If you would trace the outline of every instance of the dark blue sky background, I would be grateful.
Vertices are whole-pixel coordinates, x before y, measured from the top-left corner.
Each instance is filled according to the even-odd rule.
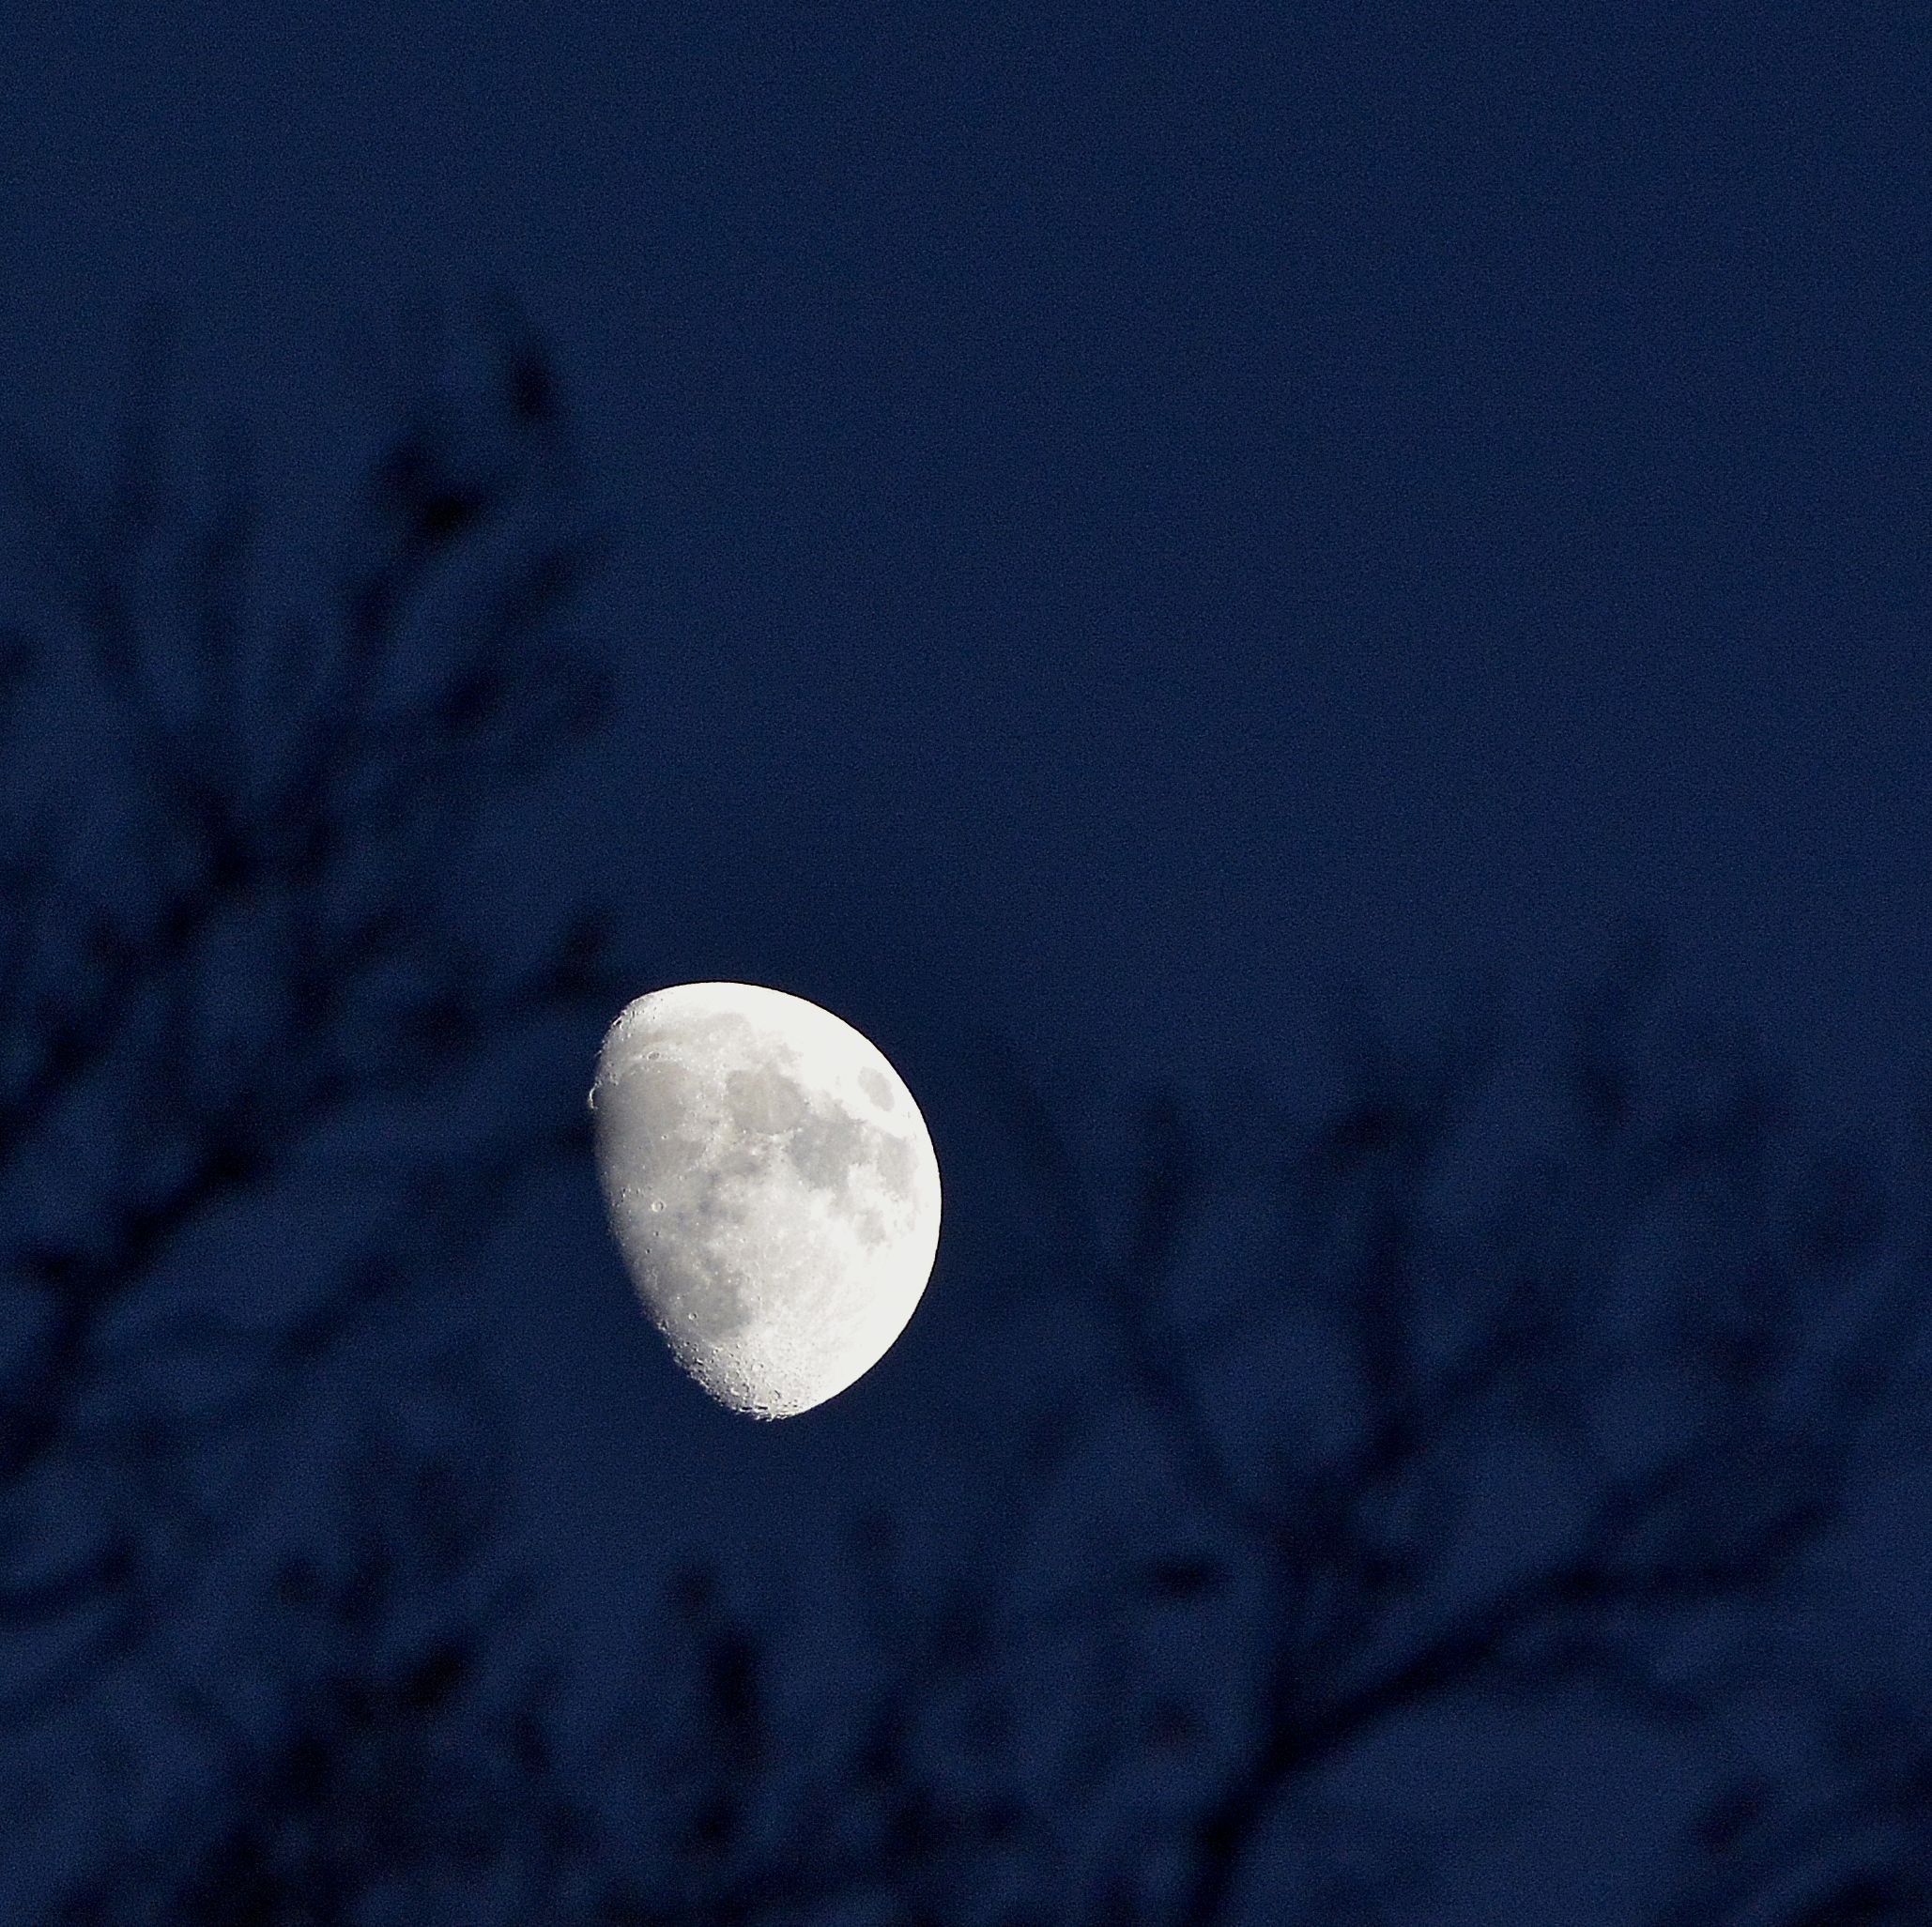
[[[137,303],[160,296],[180,314],[205,390],[256,419],[289,474],[328,475],[342,340],[418,293],[494,282],[514,291],[555,340],[592,492],[622,537],[582,617],[622,672],[616,728],[506,847],[505,888],[608,887],[655,982],[721,974],[783,984],[841,1009],[886,1047],[934,1115],[956,1265],[995,1248],[1002,1155],[948,1042],[974,1021],[1005,1025],[1045,1070],[1073,1125],[1104,1140],[1112,1100],[1152,1077],[1253,1073],[1291,1092],[1336,984],[1359,983],[1398,1013],[1458,1012],[1483,980],[1530,1008],[1594,966],[1633,918],[1658,928],[1710,995],[1756,1014],[1837,1106],[1865,1110],[1912,1088],[1930,1012],[1928,511],[1932,23],[1919,7],[902,7],[96,6],[10,8],[0,54],[0,404],[37,437],[84,448],[100,424]],[[565,1540],[594,1546],[650,1508],[792,1510],[805,1492],[846,1496],[872,1445],[957,1457],[971,1431],[920,1441],[974,1335],[935,1294],[905,1348],[830,1424],[748,1434],[686,1395],[634,1314],[579,1172],[522,1218],[500,1283],[544,1307],[525,1368],[545,1386],[542,1484]]]
[[[631,537],[595,605],[633,672],[595,843],[654,910],[939,929],[967,972],[1010,995],[1082,1078],[1139,1058],[1261,1057],[1331,973],[1417,990],[1484,968],[1533,982],[1639,911],[1776,1011],[1855,1087],[1894,1061],[1924,1017],[1926,200],[1922,134],[1928,31],[1913,8],[1388,8],[555,9],[537,20],[483,8],[111,9],[21,10],[0,84],[0,339],[17,411],[58,432],[90,413],[137,295],[178,300],[243,398],[286,425],[342,320],[422,286],[498,274],[556,330],[601,489]]]

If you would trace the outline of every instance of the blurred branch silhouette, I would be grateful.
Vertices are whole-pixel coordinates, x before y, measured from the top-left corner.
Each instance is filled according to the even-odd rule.
[[[554,761],[600,714],[603,673],[562,623],[598,548],[580,513],[546,352],[520,315],[499,302],[474,317],[467,380],[449,339],[426,330],[422,368],[387,399],[393,414],[357,482],[326,606],[279,605],[265,585],[263,486],[242,433],[217,436],[198,468],[170,424],[176,384],[165,326],[143,328],[106,476],[98,484],[30,450],[16,450],[16,491],[30,526],[22,589],[46,615],[6,635],[0,832],[0,1283],[7,1294],[0,1387],[0,1719],[27,1721],[144,1645],[181,1581],[238,1522],[209,1498],[194,1456],[216,1432],[247,1437],[358,1320],[452,1260],[485,1231],[519,1172],[577,1140],[581,1122],[564,1103],[456,1146],[440,1140],[428,1111],[527,1032],[599,1008],[603,925],[586,911],[532,933],[521,958],[462,901],[462,874],[494,797]],[[326,1178],[336,1244],[318,1280],[259,1257],[222,1292],[182,1255],[278,1181],[313,1167]],[[346,1150],[373,1118],[378,1141],[359,1165]]]
[[[273,1596],[286,1706],[261,1733],[214,1720],[215,1779],[69,1890],[57,1916],[63,1927],[343,1927],[371,1919],[549,1920],[565,1876],[581,1859],[581,1819],[551,1761],[557,1665],[532,1647],[529,1591],[492,1557],[496,1512],[506,1491],[498,1421],[468,1375],[440,1386],[414,1429],[391,1413],[364,1413],[341,1461],[334,1528],[326,1545],[282,1566]]]
[[[1230,1294],[1177,1286],[1204,1205],[1206,1154],[1198,1128],[1169,1093],[1150,1095],[1136,1120],[1138,1167],[1117,1249],[1058,1129],[1020,1075],[1007,1084],[1074,1274],[1108,1312],[1118,1382],[1151,1421],[1165,1462],[1220,1549],[1189,1563],[1187,1585],[1201,1594],[1245,1583],[1261,1604],[1240,1736],[1142,1861],[1171,1846],[1169,1884],[1106,1916],[1204,1924],[1237,1918],[1261,1843],[1346,1753],[1418,1712],[1583,1690],[1684,1731],[1703,1731],[1779,1673],[1780,1594],[1842,1517],[1875,1425],[1915,1386],[1923,1369],[1924,1211],[1909,1177],[1923,1169],[1921,1142],[1903,1170],[1879,1143],[1810,1128],[1742,1038],[1687,1046],[1663,1031],[1656,955],[1640,946],[1580,1001],[1554,1082],[1554,1125],[1480,1208],[1454,1209],[1494,1048],[1462,1039],[1406,1048],[1370,1024],[1343,1034],[1342,1099],[1310,1124],[1273,1124],[1273,1262]],[[1235,1435],[1215,1373],[1259,1354],[1277,1365],[1285,1391],[1272,1436]],[[1344,1918],[1324,1894],[1310,1918]]]
[[[1675,1889],[1656,1916],[1657,1927],[1915,1927],[1932,1918],[1932,1740],[1924,1698],[1882,1689],[1819,1695],[1821,1756],[1801,1776],[1778,1779],[1760,1771],[1732,1776],[1692,1818]]]

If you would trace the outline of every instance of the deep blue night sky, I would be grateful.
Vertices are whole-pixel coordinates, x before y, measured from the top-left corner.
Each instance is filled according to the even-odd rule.
[[[581,1171],[533,1199],[496,1271],[534,1413],[529,1477],[592,1639],[623,1644],[631,1535],[677,1537],[736,1506],[752,1564],[782,1521],[973,1460],[974,1327],[945,1309],[947,1269],[992,1262],[1006,1168],[954,1040],[980,1023],[1015,1035],[1100,1160],[1116,1098],[1165,1075],[1204,1093],[1244,1074],[1292,1093],[1336,986],[1358,985],[1397,1014],[1454,1015],[1485,986],[1534,1012],[1639,923],[1660,931],[1710,1000],[1754,1015],[1834,1108],[1880,1109],[1916,1088],[1931,1007],[1926,820],[1932,765],[1928,507],[1932,26],[1917,7],[1146,6],[110,8],[13,6],[0,39],[0,411],[44,442],[90,445],[140,302],[173,308],[205,393],[255,420],[288,474],[328,474],[340,344],[416,296],[490,283],[514,290],[555,342],[590,492],[621,538],[579,619],[619,660],[617,726],[505,841],[504,889],[608,889],[651,983],[725,975],[779,984],[835,1006],[882,1043],[927,1103],[949,1181],[947,1246],[928,1306],[899,1351],[824,1422],[754,1433],[701,1405],[636,1320]],[[1880,1603],[1922,1576],[1874,1565]]]
[[[345,315],[481,272],[500,275],[556,329],[603,492],[632,534],[595,608],[635,671],[597,845],[645,902],[755,923],[765,892],[827,928],[937,925],[967,971],[1009,991],[1083,1079],[1137,1058],[1265,1057],[1313,982],[1334,973],[1407,987],[1485,968],[1531,980],[1641,911],[1800,1025],[1828,1061],[1879,1072],[1924,1020],[1924,27],[1910,9],[1369,9],[558,10],[536,24],[477,8],[141,13],[75,7],[16,21],[4,73],[1,341],[19,412],[58,432],[88,416],[138,295],[181,302],[236,389],[286,426]]]

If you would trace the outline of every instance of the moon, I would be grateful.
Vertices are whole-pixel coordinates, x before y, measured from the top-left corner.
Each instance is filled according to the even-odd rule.
[[[940,1169],[920,1109],[887,1058],[851,1025],[808,1000],[755,985],[705,981],[654,990],[627,1004],[605,1035],[590,1096],[598,1172],[613,1232],[641,1301],[682,1367],[728,1409],[768,1419],[801,1414],[841,1393],[876,1364],[905,1328],[925,1290],[937,1251],[941,1203]]]

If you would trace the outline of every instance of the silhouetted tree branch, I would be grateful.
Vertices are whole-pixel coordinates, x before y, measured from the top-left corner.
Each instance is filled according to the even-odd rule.
[[[1342,1100],[1311,1123],[1275,1122],[1274,1267],[1202,1313],[1176,1280],[1203,1198],[1204,1145],[1174,1097],[1157,1092],[1139,1117],[1139,1169],[1117,1252],[1106,1249],[1098,1208],[1023,1079],[1010,1086],[1071,1260],[1114,1330],[1120,1385],[1149,1417],[1178,1486],[1233,1549],[1204,1584],[1250,1583],[1262,1599],[1243,1741],[1200,1802],[1176,1820],[1179,1871],[1170,1902],[1144,1916],[1198,1924],[1233,1919],[1262,1835],[1342,1757],[1397,1719],[1488,1693],[1593,1689],[1647,1716],[1689,1724],[1716,1718],[1739,1689],[1736,1644],[1688,1667],[1680,1636],[1724,1624],[1757,1656],[1778,1632],[1777,1592],[1840,1518],[1872,1425],[1914,1382],[1924,1319],[1924,1217],[1911,1184],[1924,1146],[1889,1170],[1883,1148],[1809,1129],[1742,1040],[1689,1049],[1660,1032],[1650,960],[1635,956],[1584,1000],[1557,1080],[1556,1123],[1487,1203],[1460,1213],[1454,1157],[1468,1147],[1489,1053],[1459,1041],[1418,1050],[1365,1029],[1345,1040]],[[1216,1366],[1261,1346],[1294,1389],[1273,1438],[1235,1437],[1215,1400]],[[1473,1537],[1514,1533],[1521,1557],[1467,1558]]]
[[[347,1333],[474,1246],[533,1163],[577,1145],[582,1123],[567,1101],[452,1135],[467,1081],[548,1024],[594,1022],[609,993],[599,917],[579,912],[510,941],[464,899],[466,870],[490,802],[562,754],[599,713],[603,672],[561,625],[598,546],[584,526],[546,356],[507,308],[478,319],[469,383],[437,364],[403,393],[350,502],[331,597],[280,604],[266,587],[264,489],[244,436],[220,434],[198,465],[168,419],[176,392],[165,328],[143,329],[106,477],[97,483],[30,450],[15,450],[29,596],[46,614],[0,650],[0,1277],[7,1334],[0,1372],[0,1719],[26,1722],[148,1646],[182,1581],[251,1522],[208,1498],[202,1459],[212,1438],[258,1438]],[[281,1267],[196,1256],[243,1202],[317,1173],[330,1186],[330,1221],[314,1255]]]
[[[1759,1770],[1732,1776],[1693,1817],[1670,1893],[1654,1916],[1655,1927],[1921,1927],[1932,1919],[1932,1743],[1924,1698],[1885,1690],[1836,1694],[1820,1688],[1817,1756],[1780,1775]]]
[[[323,1545],[281,1563],[268,1601],[281,1640],[281,1715],[252,1732],[212,1706],[205,1722],[217,1759],[212,1780],[69,1892],[58,1917],[64,1927],[160,1927],[191,1920],[215,1927],[345,1927],[376,1918],[549,1921],[583,1858],[583,1822],[551,1758],[557,1664],[533,1645],[527,1591],[493,1553],[495,1514],[507,1490],[499,1444],[502,1415],[481,1403],[474,1375],[461,1370],[439,1386],[413,1431],[395,1410],[362,1415],[339,1459],[338,1517]]]

